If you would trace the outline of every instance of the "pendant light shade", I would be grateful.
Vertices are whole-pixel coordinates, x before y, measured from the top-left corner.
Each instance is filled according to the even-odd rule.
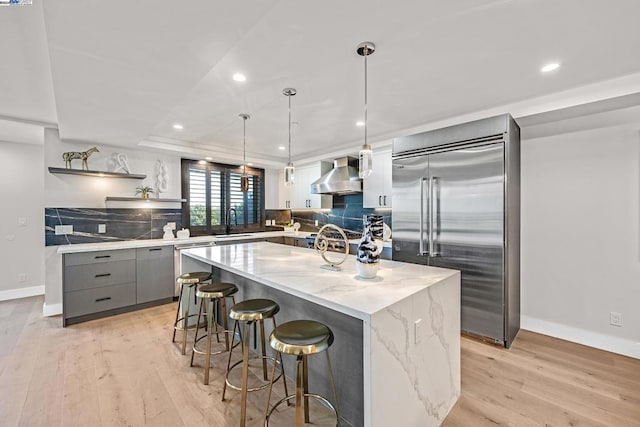
[[[244,113],[239,115],[243,120],[243,171],[241,177],[240,184],[242,192],[248,192],[249,186],[249,178],[246,172],[246,122],[250,117],[250,115]]]
[[[295,169],[291,160],[291,97],[297,94],[296,89],[290,88],[286,88],[283,90],[283,94],[288,97],[288,133],[289,137],[288,142],[288,162],[284,170],[284,182],[285,186],[289,187],[293,185],[295,180],[294,177]]]
[[[357,47],[357,52],[359,55],[364,57],[364,143],[359,152],[359,178],[367,178],[372,172],[372,150],[367,141],[367,112],[368,108],[367,87],[367,57],[375,52],[375,45],[371,42],[362,42]]]

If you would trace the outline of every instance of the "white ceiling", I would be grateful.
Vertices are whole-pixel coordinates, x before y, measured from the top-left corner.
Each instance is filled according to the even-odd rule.
[[[636,23],[640,8],[638,0],[618,0],[614,3],[597,0],[463,0],[343,1],[303,2],[294,0],[247,2],[196,0],[190,2],[53,0],[34,1],[34,7],[2,8],[0,29],[13,44],[0,44],[0,68],[5,78],[0,84],[0,115],[47,122],[57,122],[62,139],[125,146],[145,145],[203,157],[217,152],[220,159],[241,158],[242,121],[237,114],[248,112],[252,117],[247,123],[247,158],[269,166],[285,162],[286,153],[276,148],[287,141],[287,100],[281,89],[294,86],[299,92],[293,99],[293,161],[359,145],[364,131],[354,125],[363,112],[363,59],[354,52],[359,41],[373,41],[378,49],[369,59],[369,135],[372,142],[400,134],[415,127],[544,96],[640,72],[640,27]],[[538,69],[548,61],[561,61],[561,69],[543,76]],[[231,74],[242,71],[249,80],[241,84],[232,81]],[[177,121],[185,126],[181,132],[171,128]]]

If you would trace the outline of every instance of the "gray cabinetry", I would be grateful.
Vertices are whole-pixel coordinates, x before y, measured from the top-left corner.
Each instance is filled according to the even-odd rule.
[[[172,298],[174,293],[174,270],[173,261],[174,253],[172,246],[158,246],[160,247],[142,248],[137,248],[136,254],[137,289],[136,294],[138,304],[168,298]]]
[[[171,301],[173,297],[174,270],[173,245],[146,248],[112,250],[65,254],[63,258],[63,321],[65,326],[71,324]]]

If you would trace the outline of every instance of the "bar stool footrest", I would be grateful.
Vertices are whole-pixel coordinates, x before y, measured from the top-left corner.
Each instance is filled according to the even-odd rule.
[[[321,395],[312,393],[303,393],[303,398],[313,398],[319,400],[333,412],[336,418],[336,427],[340,426],[339,425],[339,418],[338,413],[336,409],[332,403],[327,399]],[[292,394],[285,397],[279,400],[269,411],[265,419],[264,426],[268,427],[269,418],[279,405],[283,403],[287,402],[287,406],[290,407],[289,400],[296,398],[296,394]]]
[[[281,378],[283,372],[281,364],[279,360],[274,357],[270,356],[265,356],[257,355],[249,358],[249,361],[256,360],[270,360],[278,365],[277,374],[273,380],[274,383]],[[241,358],[240,360],[231,365],[225,377],[225,381],[227,386],[237,391],[242,391],[242,387],[234,384],[228,378],[233,369],[238,366],[242,367],[243,361]],[[265,383],[257,387],[247,389],[248,392],[259,391],[267,388],[270,384],[271,379],[267,379]]]
[[[243,342],[239,337],[234,336],[233,331],[226,330],[220,329],[221,330],[215,329],[217,330],[211,332],[212,335],[219,334],[224,334],[226,333],[232,337],[231,342],[232,343],[230,348],[235,348]],[[202,340],[207,340],[207,336],[206,334],[197,338],[194,342],[192,350],[195,353],[201,355],[206,355],[206,349],[199,349],[198,346]],[[224,347],[222,349],[217,351],[213,351],[209,354],[216,355],[224,353],[228,351],[226,348],[224,337],[221,342],[214,342],[212,339],[212,344],[218,344]]]
[[[182,326],[178,326],[178,324],[185,321],[185,317],[180,317],[174,324],[174,329],[177,330],[183,331],[186,329]],[[189,325],[185,328],[189,330],[194,329],[195,329],[197,324],[195,322],[193,325]],[[193,318],[197,318],[199,314],[195,313],[197,314],[189,314],[188,318],[190,319]]]

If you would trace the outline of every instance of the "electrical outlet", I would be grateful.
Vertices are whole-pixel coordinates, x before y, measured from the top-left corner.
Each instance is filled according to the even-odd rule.
[[[27,275],[24,273],[19,273],[18,276],[18,282],[25,282],[27,278]]]
[[[99,234],[106,233],[106,224],[98,224],[98,232]]]
[[[73,234],[73,225],[56,225],[55,228],[55,233],[56,235],[60,235]]]
[[[614,326],[622,327],[623,325],[623,315],[620,313],[614,312],[610,312],[610,324]]]
[[[315,220],[315,226],[318,227],[318,220]]]
[[[414,344],[419,344],[421,340],[420,337],[420,331],[421,327],[422,319],[418,319],[414,321]]]
[[[22,217],[18,218],[18,225],[22,227],[23,227],[27,225],[27,219],[25,217]]]

